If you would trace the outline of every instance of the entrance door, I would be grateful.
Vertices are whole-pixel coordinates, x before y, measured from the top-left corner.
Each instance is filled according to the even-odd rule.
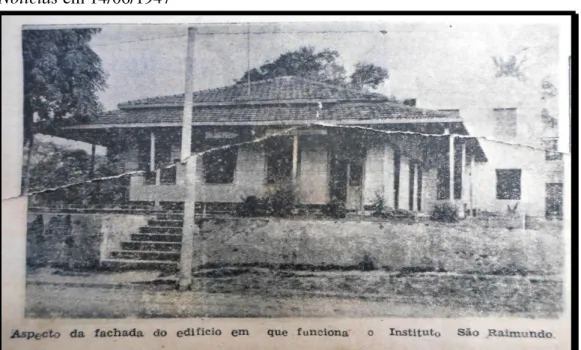
[[[563,183],[547,183],[546,186],[546,216],[549,217],[559,217],[559,218],[563,216]]]

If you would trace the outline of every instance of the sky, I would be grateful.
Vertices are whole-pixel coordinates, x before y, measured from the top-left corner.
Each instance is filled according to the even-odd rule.
[[[373,63],[387,68],[391,77],[378,91],[401,98],[421,98],[428,94],[436,94],[445,106],[445,97],[485,89],[494,76],[493,56],[526,58],[523,68],[535,84],[544,76],[554,74],[558,58],[558,29],[557,25],[543,24],[393,23],[297,23],[218,25],[199,27],[195,43],[195,91],[230,85],[248,69],[260,66],[268,60],[273,60],[283,53],[304,46],[312,46],[319,50],[326,49],[338,50],[340,61],[350,73],[357,62]],[[187,40],[187,27],[162,25],[115,25],[102,27],[102,31],[93,38],[91,45],[101,58],[108,77],[108,88],[98,95],[107,110],[115,109],[118,103],[146,97],[184,93],[185,60]]]
[[[403,22],[281,23],[228,24],[199,26],[195,40],[194,89],[200,90],[231,85],[249,68],[259,67],[267,61],[276,59],[280,54],[306,46],[312,46],[318,50],[329,49],[339,51],[339,61],[350,74],[357,62],[372,63],[389,69],[389,80],[377,91],[398,98],[416,98],[420,101],[431,101],[428,108],[448,108],[468,96],[489,92],[494,86],[495,74],[492,56],[499,56],[506,59],[512,55],[525,60],[521,68],[529,79],[527,83],[535,89],[540,86],[541,79],[548,76],[556,80],[558,58],[559,26],[552,24],[518,24],[471,22],[451,23],[429,21],[420,23]],[[184,93],[185,61],[187,42],[187,25],[102,25],[102,31],[94,36],[90,44],[101,59],[107,78],[108,87],[97,95],[107,110],[116,109],[119,103],[141,98]],[[87,144],[65,142],[65,144],[90,150]],[[53,142],[62,143],[53,137]]]

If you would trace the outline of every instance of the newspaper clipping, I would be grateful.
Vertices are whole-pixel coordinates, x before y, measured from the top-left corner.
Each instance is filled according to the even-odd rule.
[[[412,17],[197,17],[191,21],[169,17],[21,17],[4,18],[2,34],[2,218],[2,343],[10,349],[198,349],[205,348],[430,349],[569,349],[570,233],[570,102],[571,18],[567,16],[432,16]]]

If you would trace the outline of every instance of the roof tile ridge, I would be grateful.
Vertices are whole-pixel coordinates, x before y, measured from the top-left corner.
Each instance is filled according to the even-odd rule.
[[[370,92],[366,92],[366,91],[349,88],[338,85],[331,84],[311,79],[298,76],[287,76],[294,79],[327,87],[349,92],[366,96],[381,97],[387,100],[388,97],[380,93]]]

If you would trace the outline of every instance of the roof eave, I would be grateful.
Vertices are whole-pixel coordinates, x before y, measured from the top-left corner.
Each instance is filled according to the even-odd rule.
[[[271,125],[273,126],[282,125],[282,126],[327,124],[332,125],[351,125],[404,124],[439,123],[461,123],[463,120],[456,118],[417,118],[413,119],[366,119],[322,120],[303,120],[281,121],[250,121],[238,122],[234,121],[220,122],[193,122],[192,126],[252,126]],[[182,122],[165,122],[161,123],[129,123],[107,124],[87,124],[64,127],[64,129],[100,129],[123,128],[138,128],[161,127],[182,127]]]
[[[371,103],[387,102],[387,99],[378,98],[374,99],[371,98],[367,99],[304,99],[282,100],[264,100],[256,101],[208,102],[194,102],[192,107],[211,107],[234,106],[263,105],[287,105],[296,104],[303,105],[308,104],[317,105],[321,103],[343,103],[345,102],[358,103],[362,102]],[[183,103],[141,104],[122,103],[118,105],[118,108],[123,110],[132,109],[166,108],[183,108]]]

